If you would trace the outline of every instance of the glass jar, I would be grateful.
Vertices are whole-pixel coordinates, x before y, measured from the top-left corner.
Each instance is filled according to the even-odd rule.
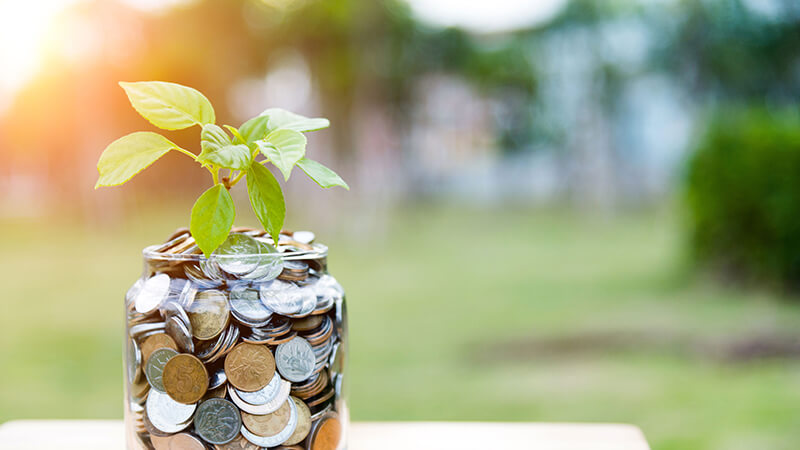
[[[313,232],[282,233],[277,249],[263,231],[239,228],[210,258],[203,257],[187,230],[179,230],[164,244],[144,248],[144,272],[126,295],[125,417],[127,449],[244,449],[281,446],[292,449],[336,450],[346,448],[346,430],[349,418],[344,389],[347,342],[346,306],[343,289],[327,271],[327,246],[313,242]]]

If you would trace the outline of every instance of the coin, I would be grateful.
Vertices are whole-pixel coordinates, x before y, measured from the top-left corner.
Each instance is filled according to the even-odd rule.
[[[270,244],[259,240],[260,251],[261,251],[258,261],[258,265],[251,273],[239,276],[242,278],[259,282],[263,282],[275,279],[280,275],[283,269],[284,262],[282,257],[278,250]]]
[[[208,340],[218,336],[227,326],[229,318],[229,310],[227,297],[222,291],[216,290],[200,291],[192,303],[186,307],[186,311],[191,323],[193,336],[199,340]]]
[[[304,338],[296,337],[288,342],[280,344],[277,348],[275,354],[275,359],[278,371],[286,379],[293,382],[299,382],[305,380],[314,373],[316,362],[316,356],[313,351],[312,347]]]
[[[148,381],[152,388],[160,392],[165,392],[162,378],[165,365],[166,365],[169,360],[179,353],[173,349],[165,348],[155,350],[145,364],[145,374]]]
[[[215,389],[221,386],[227,382],[227,377],[224,371],[224,367],[218,367],[217,369],[212,371],[209,376],[209,390]]]
[[[231,233],[228,237],[213,253],[212,257],[224,271],[233,275],[240,275],[250,273],[258,267],[259,259],[261,248],[259,244],[253,237],[240,233]]]
[[[206,392],[209,384],[209,377],[206,369],[202,362],[196,357],[190,354],[179,354],[171,358],[164,367],[162,380],[164,389],[171,398],[179,403],[190,404],[195,403],[201,399]]]
[[[310,450],[336,450],[341,439],[342,431],[341,423],[335,413],[329,413],[319,419],[313,428],[309,437],[307,448]]]
[[[242,400],[241,396],[246,393],[231,387],[228,392],[232,400],[242,411],[256,415],[263,415],[272,413],[280,407],[289,398],[291,387],[291,383],[281,379],[276,375],[278,382],[276,392],[269,394],[272,396],[266,401],[266,397],[255,399],[249,396],[248,399],[253,400],[253,404]]]
[[[291,396],[291,400],[294,402],[298,412],[298,423],[296,428],[292,435],[284,442],[284,445],[293,445],[298,444],[306,438],[310,431],[312,423],[310,418],[311,414],[309,409],[303,401]]]
[[[215,444],[214,447],[215,450],[261,450],[261,447],[249,442],[240,434],[230,442],[226,444]]]
[[[206,448],[205,444],[197,437],[187,433],[179,433],[163,437],[155,436],[151,436],[151,442],[155,448],[155,450],[205,450]]]
[[[242,421],[249,431],[259,436],[273,436],[281,432],[289,422],[291,417],[291,411],[290,400],[287,400],[275,411],[269,414],[263,415],[254,415],[244,412],[242,414]]]
[[[166,333],[177,343],[182,351],[189,352],[194,352],[194,344],[192,340],[192,335],[186,324],[178,316],[173,316],[166,321],[165,328]]]
[[[159,430],[166,433],[176,433],[186,428],[189,424],[196,409],[196,404],[188,405],[179,403],[171,399],[166,393],[162,393],[152,389],[148,395],[145,407],[148,419]]]
[[[224,399],[218,398],[214,398],[205,401],[198,406],[194,419],[196,433],[207,442],[214,444],[225,444],[232,441],[238,436],[242,421],[239,411],[235,405]]]
[[[323,316],[315,315],[317,316],[311,316],[297,320],[293,321],[292,328],[293,329],[300,332],[305,332],[310,331],[316,328],[321,324],[323,320]]]
[[[142,352],[134,339],[129,338],[126,345],[127,355],[127,371],[129,383],[134,383],[141,375],[141,366],[143,358]]]
[[[260,295],[259,290],[254,289],[244,286],[240,286],[231,290],[230,295],[230,304],[231,312],[237,319],[241,318],[248,326],[257,326],[267,321],[271,317],[272,312],[264,306],[260,299]]]
[[[226,394],[227,394],[228,388],[227,384],[224,384],[214,389],[210,389],[205,393],[204,399],[217,398],[225,398]]]
[[[136,297],[135,304],[136,311],[140,313],[147,313],[155,309],[168,295],[170,283],[170,277],[165,274],[158,274],[146,280],[143,284]]]
[[[305,244],[310,244],[314,241],[315,237],[314,233],[310,231],[295,231],[291,237],[296,241]]]
[[[161,348],[169,348],[177,351],[178,349],[174,340],[168,335],[164,333],[157,333],[147,337],[143,342],[141,346],[142,359],[146,361],[153,352],[154,351]]]
[[[266,386],[272,378],[275,372],[275,360],[269,349],[265,346],[256,344],[244,343],[240,343],[234,347],[226,357],[224,364],[229,383],[238,389],[250,392],[259,390]]]
[[[287,403],[290,407],[290,418],[284,429],[277,434],[272,436],[259,436],[249,431],[247,427],[243,425],[240,431],[243,436],[249,441],[263,447],[273,447],[281,444],[287,440],[293,433],[296,428],[298,418],[297,409],[294,403],[295,402],[287,401]]]

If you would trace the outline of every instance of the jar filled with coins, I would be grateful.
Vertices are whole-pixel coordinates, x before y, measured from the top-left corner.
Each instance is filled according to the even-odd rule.
[[[282,232],[277,243],[263,231],[236,227],[223,244],[208,258],[202,254],[188,230],[178,230],[163,244],[145,248],[143,273],[126,295],[125,417],[127,449],[235,449],[334,450],[346,448],[347,408],[344,385],[347,342],[346,306],[343,288],[327,270],[327,247],[315,242],[312,231]]]

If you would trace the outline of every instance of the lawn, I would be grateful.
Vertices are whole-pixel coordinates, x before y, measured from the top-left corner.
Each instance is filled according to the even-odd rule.
[[[786,356],[759,357],[766,349],[789,354],[800,323],[800,302],[762,292],[715,285],[687,269],[676,216],[668,212],[589,218],[563,211],[485,211],[428,207],[395,213],[383,233],[323,238],[331,245],[330,268],[348,291],[351,332],[349,391],[355,420],[478,420],[625,422],[641,426],[655,450],[698,449],[796,449],[800,442],[800,360]],[[3,275],[0,357],[3,383],[0,387],[0,421],[16,418],[115,418],[121,416],[122,295],[140,271],[139,248],[166,236],[180,221],[174,214],[145,214],[107,227],[66,221],[17,220],[1,223],[0,271]]]

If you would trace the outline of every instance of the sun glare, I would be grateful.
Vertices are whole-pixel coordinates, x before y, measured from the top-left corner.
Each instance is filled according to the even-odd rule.
[[[45,38],[56,16],[62,11],[79,0],[40,0],[32,1],[0,0],[0,111],[6,108],[10,102],[13,95],[36,71],[41,60]]]

